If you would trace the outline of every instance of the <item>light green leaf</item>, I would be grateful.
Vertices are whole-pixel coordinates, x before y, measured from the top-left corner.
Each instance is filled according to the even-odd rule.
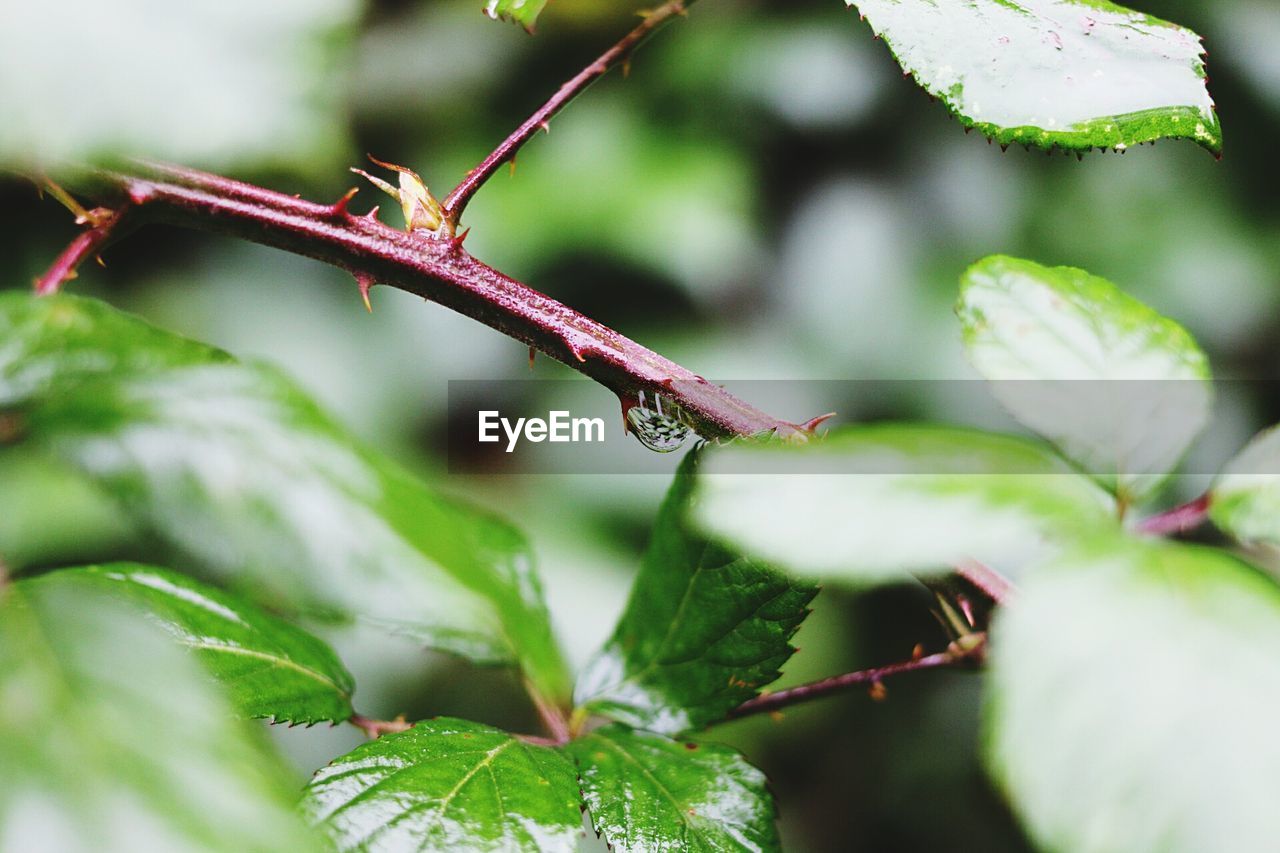
[[[11,293],[0,300],[0,396],[15,413],[18,435],[79,467],[166,540],[270,608],[359,618],[483,662],[518,661],[541,692],[552,701],[568,701],[568,678],[552,633],[527,542],[505,522],[459,501],[441,497],[382,456],[358,444],[289,381],[264,365],[238,363],[220,351],[163,332],[93,301],[64,296],[40,299]]]
[[[223,685],[240,714],[291,723],[342,722],[351,716],[352,679],[332,650],[315,637],[227,593],[168,570],[129,562],[61,570],[18,582],[22,588],[64,588],[110,597],[137,606],[183,645],[193,650],[202,663]]]
[[[740,556],[690,530],[686,517],[699,455],[696,450],[686,456],[657,517],[654,533],[625,611],[612,638],[579,679],[576,701],[591,711],[652,731],[675,734],[714,722],[780,676],[779,669],[795,650],[788,641],[798,628],[817,589],[811,585],[792,581],[773,567]]]
[[[746,761],[737,751],[716,744],[675,741],[655,733],[636,731],[614,723],[565,746],[578,762],[583,793],[595,830],[619,853],[640,853],[655,850],[766,851],[780,849],[773,802],[764,774]]]
[[[705,531],[748,552],[806,575],[860,582],[894,581],[907,573],[943,570],[973,558],[1011,574],[1086,530],[1115,527],[1115,502],[1102,488],[1075,472],[1046,447],[1020,438],[940,425],[889,423],[847,427],[802,445],[739,442],[707,453],[695,493],[692,518]]]
[[[1221,130],[1207,86],[1200,37],[1189,30],[1103,0],[966,0],[962,2],[904,2],[900,0],[848,0],[887,43],[900,64],[927,92],[943,101],[960,122],[1005,145],[1015,143],[1080,151],[1098,147],[1121,151],[1136,144],[1163,138],[1192,139],[1213,153],[1221,152]]]
[[[340,851],[396,850],[403,851],[573,850],[581,827],[580,798],[573,762],[558,749],[528,744],[507,733],[478,723],[446,718],[422,721],[406,732],[384,736],[359,747],[318,772],[307,787],[303,806],[314,821],[328,831]]]
[[[1221,551],[1168,543],[1106,542],[1034,573],[1019,588],[1017,602],[998,615],[991,642],[991,692],[987,715],[987,761],[1033,839],[1044,849],[1091,853],[1198,853],[1205,850],[1272,851],[1280,834],[1280,741],[1275,736],[1275,710],[1280,701],[1280,588],[1269,578]]]
[[[340,48],[352,31],[362,6],[355,0],[190,0],[159,11],[148,0],[63,0],[57,3],[5,3],[0,9],[0,103],[4,103],[4,121],[0,123],[0,163],[20,168],[132,155],[160,157],[224,170],[236,165],[321,168],[339,162],[346,146],[343,88],[339,73]]]
[[[1280,544],[1280,427],[1272,427],[1256,436],[1226,465],[1209,492],[1209,517],[1220,529],[1241,541]]]
[[[549,0],[486,0],[484,11],[490,18],[512,21],[519,24],[531,33],[534,29],[537,19]]]
[[[966,349],[976,368],[991,381],[992,392],[1016,418],[1051,441],[1089,473],[1119,493],[1125,504],[1143,500],[1159,486],[1209,419],[1212,394],[1207,358],[1186,329],[1098,277],[1071,267],[1045,267],[1030,261],[993,255],[972,266],[963,276],[957,312],[962,324]]]
[[[124,606],[67,586],[22,584],[0,589],[0,823],[0,852],[21,853],[36,850],[90,850],[117,853],[151,850],[252,851],[311,850],[319,847],[293,809],[297,797],[284,769],[257,732],[238,720],[194,660]]]

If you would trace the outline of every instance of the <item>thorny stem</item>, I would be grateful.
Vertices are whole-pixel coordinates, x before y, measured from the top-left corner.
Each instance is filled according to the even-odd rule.
[[[844,674],[770,693],[765,693],[738,706],[726,716],[731,720],[762,713],[773,713],[789,706],[821,698],[856,687],[870,688],[877,696],[883,696],[883,681],[887,678],[918,671],[964,665],[976,665],[982,662],[985,651],[985,634],[971,634],[964,641],[953,642],[945,651],[925,656],[914,656],[909,660],[883,666]]]
[[[1172,508],[1156,515],[1144,519],[1136,524],[1135,528],[1138,532],[1158,536],[1176,535],[1195,529],[1207,519],[1211,496],[1207,493],[1192,501]]]
[[[63,282],[75,278],[77,269],[81,263],[101,250],[112,237],[113,233],[127,213],[128,206],[126,202],[113,211],[104,211],[102,215],[90,221],[90,227],[80,233],[57,257],[45,273],[35,282],[35,290],[38,295],[45,295],[56,292]]]
[[[461,238],[437,238],[425,232],[405,232],[348,211],[349,196],[327,206],[210,174],[166,164],[140,163],[131,172],[90,172],[79,185],[123,213],[112,219],[112,229],[94,239],[93,247],[64,251],[68,263],[54,264],[63,274],[107,240],[123,236],[124,228],[161,223],[227,234],[325,261],[353,274],[362,289],[377,281],[440,303],[508,335],[577,370],[615,392],[627,407],[641,391],[658,393],[678,406],[699,434],[710,439],[774,431],[784,435],[803,435],[808,429],[767,415],[707,380],[555,300],[483,264],[463,249]],[[52,278],[44,293],[57,289]]]
[[[476,191],[505,163],[513,160],[519,149],[540,130],[549,131],[549,119],[589,86],[615,66],[627,63],[632,52],[645,40],[673,17],[684,14],[693,0],[674,0],[644,14],[644,20],[617,43],[565,84],[477,166],[468,172],[464,179],[446,196],[442,206],[446,217],[456,227],[467,204]]]

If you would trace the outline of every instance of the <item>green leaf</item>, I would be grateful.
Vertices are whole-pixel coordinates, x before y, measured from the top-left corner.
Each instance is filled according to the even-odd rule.
[[[548,0],[486,0],[484,11],[490,18],[516,22],[530,32],[534,31],[537,18],[547,4]]]
[[[692,517],[703,530],[752,554],[807,575],[860,582],[896,580],[908,572],[932,572],[972,558],[1011,574],[1087,529],[1115,527],[1114,499],[1089,479],[1076,473],[1045,446],[1017,437],[929,424],[886,423],[847,427],[801,445],[738,442],[707,453],[695,493]]]
[[[0,397],[12,408],[19,435],[77,466],[117,497],[132,514],[177,548],[271,608],[359,618],[482,662],[518,661],[549,701],[568,701],[568,678],[555,642],[527,542],[507,523],[462,502],[437,495],[387,459],[359,444],[284,377],[263,365],[239,363],[223,352],[163,332],[94,301],[64,296],[40,299],[10,293],[0,298]]]
[[[652,731],[674,734],[713,723],[778,677],[780,668],[795,650],[788,642],[808,612],[807,606],[818,590],[812,585],[792,581],[772,566],[740,556],[690,530],[686,515],[700,453],[696,450],[686,455],[657,517],[654,533],[625,611],[612,638],[579,679],[576,701],[589,710]]]
[[[403,733],[386,735],[353,750],[317,773],[307,788],[303,805],[313,821],[327,829],[340,851],[530,850],[573,850],[582,825],[577,777],[572,761],[558,749],[528,744],[499,729],[457,719],[439,718],[420,722]]]
[[[1280,544],[1280,427],[1272,427],[1256,436],[1226,465],[1209,491],[1209,516],[1216,526],[1233,537],[1248,543]]]
[[[1130,503],[1146,498],[1158,487],[1208,420],[1212,396],[1207,358],[1186,329],[1098,277],[1071,267],[1045,267],[1030,261],[993,255],[972,266],[963,276],[957,312],[962,324],[966,349],[973,364],[991,383],[993,393],[1016,418],[1054,443],[1068,456]]]
[[[142,618],[116,603],[68,586],[21,583],[0,590],[0,824],[0,850],[18,853],[34,850],[88,850],[130,853],[141,850],[268,851],[318,849],[309,831],[293,810],[297,795],[285,770],[257,730],[238,720],[195,661]]]
[[[1034,573],[1019,588],[1017,602],[998,615],[991,642],[991,689],[987,717],[987,761],[1037,845],[1047,850],[1188,853],[1207,850],[1260,851],[1273,849],[1280,834],[1280,741],[1275,736],[1275,712],[1280,696],[1280,586],[1223,551],[1167,543],[1105,542]]]
[[[931,95],[940,99],[965,127],[972,127],[1003,145],[1014,143],[1082,151],[1097,147],[1121,151],[1136,144],[1163,138],[1192,139],[1213,153],[1222,151],[1221,129],[1207,88],[1201,39],[1190,30],[1103,0],[971,0],[941,3],[894,0],[845,0],[869,21],[875,34],[885,40],[900,65]]]
[[[763,851],[780,849],[773,801],[764,775],[731,748],[709,743],[682,742],[614,723],[565,746],[578,762],[583,793],[595,830],[619,853],[667,850]]]
[[[145,155],[224,169],[237,165],[322,168],[339,162],[347,145],[340,48],[351,35],[362,5],[354,0],[277,0],[267,5],[249,0],[196,0],[171,6],[162,16],[148,0],[64,0],[58,3],[6,3],[0,10],[0,102],[6,106],[0,127],[0,163],[22,169],[115,157]],[[121,48],[104,53],[103,45]]]
[[[276,722],[313,724],[322,721],[343,722],[351,716],[352,678],[330,648],[313,636],[229,594],[169,570],[129,562],[61,570],[18,582],[19,587],[66,588],[111,597],[139,607],[181,644],[193,650],[209,671],[223,684],[240,714],[249,717],[271,717]]]

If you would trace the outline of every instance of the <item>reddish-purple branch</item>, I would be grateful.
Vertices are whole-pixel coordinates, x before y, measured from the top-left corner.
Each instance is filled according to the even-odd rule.
[[[131,173],[95,172],[82,185],[103,202],[127,209],[130,228],[158,222],[231,235],[325,261],[350,272],[362,286],[374,281],[409,291],[471,317],[553,357],[614,391],[627,407],[640,391],[659,393],[678,407],[698,433],[709,438],[777,431],[788,434],[803,428],[763,413],[714,384],[544,294],[490,268],[466,252],[459,238],[439,239],[425,232],[406,232],[348,211],[349,196],[327,206],[210,174],[171,165],[145,163]],[[90,250],[81,248],[75,254],[82,257]]]
[[[1004,603],[1011,599],[1015,591],[1014,584],[993,568],[973,560],[966,560],[956,565],[954,569],[955,573],[966,580],[989,598],[993,603],[998,604]]]
[[[673,0],[645,14],[644,21],[574,77],[561,86],[557,92],[477,166],[468,172],[465,178],[446,197],[442,205],[446,216],[456,226],[466,205],[475,193],[503,164],[513,160],[519,149],[540,130],[549,130],[549,119],[589,86],[613,67],[626,62],[634,50],[648,37],[674,16],[684,14],[691,0]]]
[[[122,204],[117,210],[105,213],[85,230],[76,236],[72,241],[57,257],[48,269],[35,283],[35,290],[38,295],[46,295],[56,292],[65,281],[75,278],[80,264],[98,252],[109,242],[128,210],[127,204]]]
[[[358,714],[354,714],[347,720],[350,724],[360,729],[371,739],[375,739],[385,734],[400,733],[412,728],[413,724],[401,718],[393,720],[380,720],[371,718]]]
[[[1172,508],[1156,515],[1148,517],[1137,523],[1135,529],[1139,532],[1152,535],[1163,536],[1181,534],[1197,528],[1207,519],[1211,496],[1207,493],[1192,501]]]
[[[908,673],[974,663],[981,660],[985,645],[980,635],[972,635],[976,640],[965,649],[954,643],[945,651],[879,667],[838,675],[818,681],[761,695],[738,706],[727,715],[727,719],[736,719],[761,713],[771,713],[789,706],[821,698],[857,687],[876,689],[885,679]]]

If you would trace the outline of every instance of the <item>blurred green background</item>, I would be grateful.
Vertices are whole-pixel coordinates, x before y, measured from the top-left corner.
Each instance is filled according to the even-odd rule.
[[[737,379],[969,378],[951,308],[960,271],[982,255],[998,252],[1082,267],[1110,279],[1192,330],[1222,377],[1265,378],[1280,375],[1280,204],[1272,175],[1280,118],[1280,6],[1266,0],[1144,0],[1137,8],[1193,28],[1207,39],[1211,85],[1224,125],[1227,152],[1220,162],[1186,142],[1084,158],[993,147],[961,127],[902,75],[886,50],[839,0],[703,0],[638,53],[628,79],[615,72],[596,85],[521,153],[515,173],[498,175],[466,212],[473,254],[710,378]],[[107,250],[105,270],[90,265],[70,287],[142,314],[156,324],[284,367],[355,431],[440,485],[501,511],[531,535],[569,658],[581,665],[602,642],[622,607],[667,476],[446,475],[447,380],[529,377],[524,347],[466,319],[399,292],[375,288],[367,315],[350,278],[316,262],[214,236],[157,228]],[[358,181],[344,170],[368,153],[415,168],[441,194],[561,83],[633,24],[631,3],[553,0],[534,37],[481,16],[479,0],[380,0],[365,6],[352,35],[325,36],[325,121],[291,128],[306,138],[296,152],[238,160],[235,175],[317,199],[335,198]],[[885,703],[855,694],[713,731],[741,747],[768,773],[779,799],[785,841],[792,850],[1021,850],[1028,846],[976,764],[980,676],[938,673],[892,683]],[[360,710],[375,716],[453,714],[531,731],[535,720],[515,680],[362,631],[330,636],[356,676]],[[0,555],[26,568],[148,553],[99,497],[39,460],[0,456]],[[944,642],[924,590],[906,586],[857,595],[828,590],[819,597],[785,677],[791,683],[905,657],[917,641],[932,649]],[[0,174],[1,244],[9,287],[28,287],[75,230],[66,212],[17,176]],[[1196,451],[1220,456],[1280,416],[1277,399],[1220,399],[1232,417]],[[302,775],[359,740],[353,729],[277,732]],[[896,399],[876,414],[945,418],[955,399]],[[802,410],[775,414],[796,419],[858,402],[810,399]],[[533,378],[566,378],[572,372],[539,358]],[[356,206],[389,201],[367,187]],[[389,202],[382,218],[400,222]]]

